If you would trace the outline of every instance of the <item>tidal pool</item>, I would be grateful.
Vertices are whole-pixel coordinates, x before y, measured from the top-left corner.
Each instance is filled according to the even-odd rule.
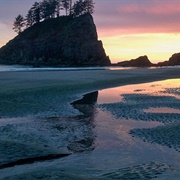
[[[168,80],[152,82],[150,83],[137,84],[122,86],[114,88],[111,88],[99,91],[98,99],[97,102],[98,104],[109,103],[113,103],[123,101],[123,95],[126,94],[145,94],[157,96],[172,96],[178,99],[180,99],[180,79],[168,79]]]
[[[180,114],[180,109],[166,108],[148,108],[150,109],[145,109],[144,112],[151,113],[171,113]]]

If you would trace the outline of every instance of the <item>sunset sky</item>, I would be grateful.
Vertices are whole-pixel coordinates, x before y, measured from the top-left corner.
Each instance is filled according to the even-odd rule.
[[[147,55],[152,62],[163,61],[168,59],[173,53],[180,52],[180,0],[94,0],[95,4],[95,12],[93,16],[97,29],[99,39],[103,41],[104,47],[112,62],[116,62],[136,58],[141,55]],[[14,18],[19,14],[26,15],[28,11],[34,2],[40,0],[0,0],[0,47],[4,45],[17,34],[12,31]]]

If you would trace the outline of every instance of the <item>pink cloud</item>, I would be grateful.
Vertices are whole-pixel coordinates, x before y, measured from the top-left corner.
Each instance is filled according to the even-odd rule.
[[[120,1],[114,1],[110,3],[108,9],[108,2],[103,4],[97,4],[95,15],[95,22],[97,26],[99,34],[104,36],[124,34],[133,33],[180,33],[180,25],[179,21],[180,13],[180,1],[174,0],[168,1],[162,0],[164,1],[156,0],[143,0],[145,1],[139,0],[122,0]]]
[[[117,10],[120,13],[145,13],[155,15],[167,15],[171,14],[180,13],[180,2],[174,1],[145,1],[145,3],[138,3],[132,2],[128,4],[123,4],[118,7]]]

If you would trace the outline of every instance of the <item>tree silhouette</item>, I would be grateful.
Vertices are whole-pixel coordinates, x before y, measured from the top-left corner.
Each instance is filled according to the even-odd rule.
[[[43,1],[42,1],[41,5],[42,19],[46,19],[53,18],[55,17],[56,7],[56,2],[58,1],[54,0],[45,0]]]
[[[33,19],[34,23],[39,23],[41,19],[41,10],[40,3],[36,2],[35,2],[32,7],[31,10],[33,14],[31,15],[33,15]]]
[[[66,13],[66,17],[68,15],[68,11],[70,7],[70,1],[68,0],[62,0],[62,3]]]
[[[19,14],[15,19],[14,23],[13,24],[14,28],[13,26],[14,31],[18,33],[18,34],[22,32],[22,29],[24,26],[25,25],[24,18],[23,16]]]
[[[26,27],[30,27],[34,24],[33,15],[32,9],[31,8],[28,12],[28,14],[26,16]]]
[[[60,16],[60,13],[64,8],[66,16],[70,16],[73,15],[73,17],[77,17],[86,13],[88,13],[92,14],[94,11],[94,4],[93,0],[78,0],[73,3],[73,0],[43,0],[40,2],[35,2],[32,6],[28,12],[26,16],[26,19],[24,19],[22,15],[17,15],[19,16],[15,18],[14,26],[13,29],[19,34],[22,30],[25,24],[27,28],[30,27],[35,24],[47,19],[58,17]]]
[[[73,14],[76,18],[77,17],[83,14],[84,7],[83,9],[83,7],[84,5],[82,0],[78,0],[80,1],[76,1],[74,4],[73,9]]]
[[[28,14],[26,16],[26,27],[29,27],[36,23],[39,23],[42,17],[41,16],[41,4],[37,2],[36,1],[28,12]]]
[[[56,0],[56,6],[55,10],[56,14],[56,17],[59,17],[60,15],[61,10],[63,10],[63,7],[62,0]]]
[[[49,0],[49,6],[50,14],[50,18],[55,18],[56,10],[57,5],[58,1],[56,0]]]
[[[75,17],[77,17],[83,14],[88,13],[92,14],[94,11],[94,4],[93,0],[79,0],[75,2],[73,8],[73,13]]]
[[[94,10],[94,6],[95,2],[94,4],[93,0],[84,0],[86,10],[85,11],[91,14],[93,14]]]
[[[72,0],[69,0],[69,15],[73,14],[72,13]]]

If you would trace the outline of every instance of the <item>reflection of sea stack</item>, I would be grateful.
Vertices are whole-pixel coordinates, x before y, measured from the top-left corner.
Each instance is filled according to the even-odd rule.
[[[94,112],[95,114],[94,109],[94,105],[96,104],[98,96],[98,91],[94,91],[96,92],[93,92],[86,94],[81,98],[83,99],[80,99],[71,103],[72,106],[73,104],[73,107],[77,109],[84,114],[89,116],[93,116]]]
[[[145,55],[146,56],[141,56],[135,59],[129,60],[131,61],[127,61],[119,62],[118,64],[119,66],[128,67],[149,67],[153,65],[149,60],[147,56]]]
[[[86,128],[87,126],[87,132],[86,137],[85,137],[78,141],[71,142],[67,147],[70,151],[76,152],[80,152],[87,151],[94,149],[94,140],[95,138],[93,130],[94,124],[94,118],[96,113],[96,109],[94,105],[96,104],[98,96],[98,91],[94,91],[96,92],[93,92],[86,94],[80,99],[71,103],[72,106],[77,109],[84,114],[82,115],[84,116],[78,116],[82,118],[82,122],[86,122],[85,125]]]
[[[85,14],[78,17],[74,18],[70,16],[65,16],[57,18],[49,19],[42,22],[38,23],[27,29],[21,33],[3,47],[0,50],[0,64],[17,64],[39,66],[81,66],[110,65],[110,61],[105,52],[101,41],[98,40],[97,34],[96,27],[93,21],[93,17],[89,14]]]

